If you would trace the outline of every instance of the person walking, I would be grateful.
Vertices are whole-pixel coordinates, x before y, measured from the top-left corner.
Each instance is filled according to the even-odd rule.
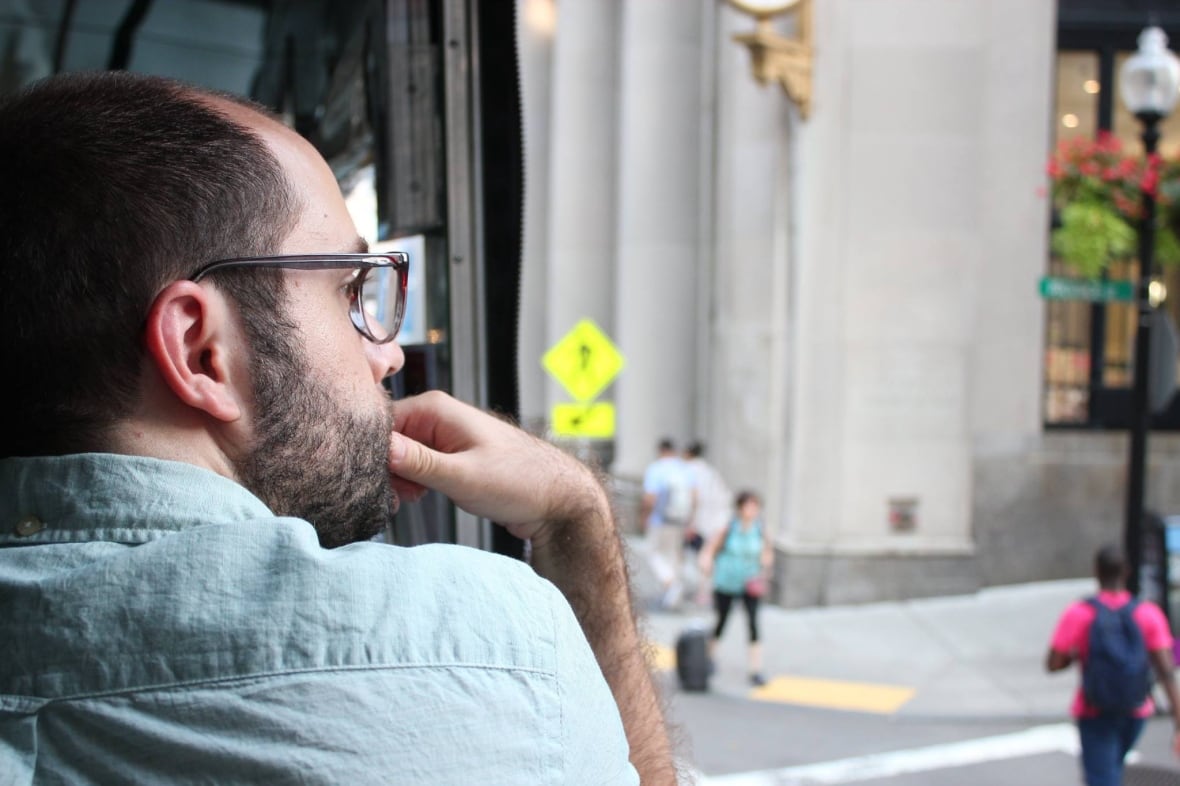
[[[1173,640],[1167,620],[1159,607],[1148,601],[1136,601],[1125,588],[1126,564],[1122,551],[1113,545],[1103,547],[1096,553],[1094,567],[1100,591],[1094,596],[1072,603],[1061,615],[1052,637],[1045,666],[1049,672],[1061,672],[1077,660],[1081,668],[1081,681],[1070,709],[1079,729],[1083,775],[1087,786],[1117,786],[1122,783],[1124,759],[1141,734],[1146,719],[1155,712],[1151,692],[1151,671],[1155,672],[1167,696],[1175,726],[1172,747],[1180,755],[1180,704],[1173,676]]]
[[[685,535],[686,545],[698,555],[707,540],[720,530],[726,527],[732,516],[733,494],[718,470],[705,459],[705,446],[701,441],[695,441],[684,450],[684,462],[691,480],[693,495],[692,515]],[[694,558],[685,563],[686,583],[693,585],[694,604],[704,607],[710,600],[710,584],[700,575]],[[690,568],[697,571],[697,575],[688,576]]]
[[[753,491],[738,492],[735,502],[736,514],[727,527],[720,529],[708,539],[700,554],[699,563],[702,574],[712,577],[714,602],[717,618],[713,634],[709,642],[709,657],[713,659],[716,647],[725,627],[733,602],[740,598],[745,608],[749,630],[748,671],[750,683],[761,687],[766,681],[762,671],[762,654],[758,626],[758,610],[761,599],[766,593],[768,578],[773,562],[773,551],[761,515],[762,509],[761,500]]]
[[[650,567],[661,584],[660,606],[665,609],[676,609],[683,593],[682,560],[685,541],[685,531],[692,514],[693,499],[691,478],[671,439],[664,438],[657,445],[658,457],[645,469],[641,507],[641,518],[645,526],[645,546]]]

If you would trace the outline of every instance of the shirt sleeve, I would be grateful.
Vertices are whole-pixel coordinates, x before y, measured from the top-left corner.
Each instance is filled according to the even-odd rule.
[[[561,695],[562,740],[565,775],[564,784],[639,784],[639,777],[629,760],[629,748],[616,702],[585,637],[567,601],[554,588],[553,613],[556,632],[559,691]]]
[[[1146,646],[1149,651],[1171,649],[1173,641],[1168,622],[1161,609],[1153,603],[1145,602],[1138,605],[1135,610],[1135,619],[1143,633]]]
[[[661,484],[659,471],[654,464],[645,469],[643,480],[643,489],[645,493],[654,494],[659,492]]]
[[[1091,610],[1083,603],[1075,601],[1062,615],[1058,622],[1050,643],[1051,648],[1060,652],[1073,656],[1077,655],[1083,632],[1090,617]]]

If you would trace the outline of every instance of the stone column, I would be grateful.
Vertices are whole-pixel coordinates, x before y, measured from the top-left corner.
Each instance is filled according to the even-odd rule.
[[[987,0],[928,5],[920,16],[900,13],[911,4],[897,0],[834,0],[816,4],[815,106],[800,139],[805,168],[800,183],[797,367],[792,393],[793,412],[791,524],[780,565],[780,583],[790,604],[839,603],[968,591],[979,585],[971,525],[970,361],[990,229],[981,210],[981,188],[988,167],[985,117],[1005,111],[1008,98],[990,104],[987,34],[994,4]]]
[[[710,397],[706,435],[710,457],[734,489],[751,488],[764,496],[766,518],[772,530],[782,529],[785,520],[786,464],[789,441],[787,406],[791,314],[789,308],[791,218],[790,155],[795,109],[779,85],[758,86],[751,73],[749,51],[732,40],[733,34],[753,31],[753,19],[725,6],[719,14],[716,34],[715,151],[713,174],[714,241],[705,298],[709,301],[711,369],[708,378]]]
[[[580,320],[588,317],[617,342],[614,308],[614,253],[616,210],[615,190],[617,117],[619,0],[561,0],[553,64],[550,162],[548,188],[548,279],[546,288],[547,316],[545,328],[545,350],[559,340]],[[547,414],[553,404],[572,401],[559,384],[547,377],[545,401]],[[538,359],[524,357],[521,362],[536,364]],[[601,398],[610,400],[610,389]]]
[[[554,0],[518,0],[516,12],[525,154],[525,182],[521,290],[518,334],[519,348],[518,370],[521,420],[526,428],[541,430],[546,420],[545,374],[538,361],[546,349],[546,328],[548,317],[548,216],[552,117],[551,90],[554,53],[554,24],[556,13]],[[489,274],[494,275],[494,260]]]
[[[619,162],[616,297],[616,333],[628,365],[616,386],[619,424],[615,469],[619,475],[638,475],[654,456],[655,443],[662,434],[681,440],[692,437],[696,390],[697,323],[696,314],[700,182],[702,6],[682,0],[641,0],[624,4],[623,13]]]

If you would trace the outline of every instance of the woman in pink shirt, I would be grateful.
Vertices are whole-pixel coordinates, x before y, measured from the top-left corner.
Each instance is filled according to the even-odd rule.
[[[1104,711],[1089,702],[1080,685],[1072,704],[1071,713],[1078,725],[1084,774],[1087,786],[1117,786],[1122,783],[1123,761],[1143,730],[1145,719],[1153,714],[1155,706],[1149,693],[1138,707],[1128,713]],[[1118,547],[1108,546],[1098,550],[1095,559],[1095,571],[1100,587],[1097,597],[1072,603],[1062,615],[1053,634],[1046,664],[1050,672],[1064,670],[1077,660],[1084,672],[1089,654],[1091,628],[1098,614],[1094,601],[1113,611],[1121,609],[1133,600],[1125,585],[1126,563]],[[1159,607],[1145,600],[1132,607],[1131,617],[1141,634],[1152,666],[1167,694],[1177,730],[1173,737],[1173,748],[1180,755],[1180,704],[1173,678],[1173,640],[1168,622]]]

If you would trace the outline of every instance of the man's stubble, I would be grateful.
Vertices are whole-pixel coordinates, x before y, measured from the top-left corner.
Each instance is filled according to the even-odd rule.
[[[397,503],[386,463],[393,420],[391,402],[386,400],[366,413],[349,409],[349,403],[315,376],[304,355],[288,336],[271,335],[262,347],[255,341],[249,368],[254,382],[255,439],[247,454],[235,464],[241,483],[267,504],[276,515],[300,517],[312,523],[323,547],[332,548],[372,538],[390,523]]]

